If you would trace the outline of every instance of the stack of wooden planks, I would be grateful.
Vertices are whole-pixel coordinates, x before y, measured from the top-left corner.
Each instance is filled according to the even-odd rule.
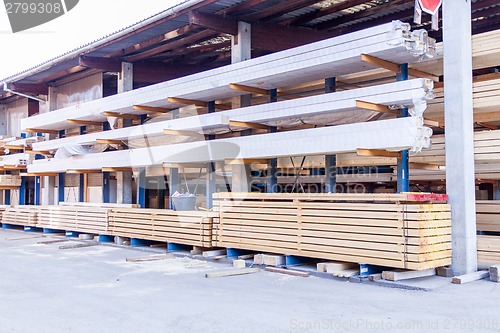
[[[0,205],[0,221],[4,220],[3,219],[3,214],[6,209],[10,207],[9,205]]]
[[[204,247],[211,247],[213,219],[217,214],[209,212],[187,211],[178,211],[159,209],[123,209],[112,209],[109,214],[109,230],[111,235],[125,237],[147,240],[174,243]]]
[[[40,206],[20,205],[21,206],[10,207],[6,208],[3,212],[2,217],[2,223],[5,224],[25,226],[36,227],[38,219],[38,214]]]
[[[214,210],[219,211],[219,218],[214,221],[215,232],[213,245],[217,246],[333,260],[377,265],[415,270],[422,270],[451,264],[451,219],[450,206],[445,204],[446,196],[399,194],[303,194],[219,193],[214,195]]]
[[[477,200],[476,203],[476,214],[477,230],[481,231],[494,232],[500,232],[500,201],[494,200]]]
[[[21,176],[17,175],[0,175],[0,188],[16,188],[21,186]]]
[[[477,240],[478,262],[482,263],[495,264],[500,263],[500,236],[494,236],[478,235]]]
[[[95,234],[107,234],[108,228],[108,214],[111,208],[87,207],[77,206],[73,207],[69,206],[40,206],[37,226],[39,227],[60,230],[80,232]]]

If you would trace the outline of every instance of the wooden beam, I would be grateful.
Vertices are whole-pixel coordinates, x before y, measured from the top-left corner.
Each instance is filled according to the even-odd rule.
[[[5,149],[14,150],[21,150],[21,151],[25,150],[26,147],[23,145],[16,145],[6,144],[2,147]]]
[[[59,175],[59,173],[20,173],[20,176],[27,177],[33,177],[38,176],[42,177],[43,176],[47,176],[51,177],[54,176],[54,177]]]
[[[205,276],[207,278],[213,278],[231,276],[241,275],[255,273],[260,272],[260,268],[242,268],[240,269],[236,269],[227,271],[223,271],[206,273]]]
[[[84,56],[79,56],[79,65],[84,67],[97,69],[102,70],[108,72],[121,72],[121,62],[119,59],[109,58],[98,57]]]
[[[26,154],[35,155],[39,154],[41,155],[50,156],[54,155],[49,151],[35,151],[30,149],[26,149],[25,152]]]
[[[127,167],[104,167],[100,170],[103,172],[133,172],[133,168]]]
[[[384,157],[399,158],[402,154],[398,152],[391,152],[386,150],[374,149],[370,149],[358,148],[357,151],[357,155],[360,156],[380,157]]]
[[[13,90],[13,91],[30,94],[41,95],[48,95],[48,85],[44,84],[19,83],[12,83],[11,87],[9,88]]]
[[[386,105],[373,103],[359,100],[356,100],[356,107],[358,108],[367,110],[380,112],[385,113],[390,113],[394,114],[399,115],[400,112],[397,110],[391,110],[388,105],[387,107]]]
[[[127,114],[121,114],[117,112],[112,112],[106,111],[101,113],[107,117],[113,117],[125,119],[140,119],[140,117],[139,115]]]
[[[123,140],[107,139],[106,139],[96,139],[96,143],[101,144],[111,144],[120,145],[124,145],[128,144]]]
[[[225,164],[230,165],[234,165],[253,164],[255,163],[260,164],[268,164],[270,160],[266,159],[233,159],[231,160],[225,160]]]
[[[190,105],[194,105],[200,107],[208,107],[208,102],[201,101],[197,100],[187,99],[182,98],[168,97],[167,100],[171,103],[181,104]],[[221,104],[215,104],[215,107],[222,110],[226,110],[231,109],[231,107]]]
[[[399,65],[392,62],[377,58],[370,55],[365,54],[361,54],[361,60],[366,62],[377,67],[383,68],[393,72],[396,73],[400,73],[401,69]]]
[[[231,83],[230,86],[231,89],[241,91],[253,93],[263,95],[268,95],[270,94],[269,90],[259,88],[248,86],[243,85],[239,84]]]
[[[236,35],[238,34],[238,25],[237,20],[228,17],[224,17],[219,15],[207,14],[194,11],[190,11],[188,14],[189,20],[189,24],[205,28],[225,34]]]
[[[206,107],[208,106],[208,102],[201,101],[197,100],[185,99],[181,98],[169,97],[166,99],[171,103],[182,104],[189,105],[193,105],[201,107]]]
[[[266,130],[269,129],[269,126],[263,124],[248,122],[243,122],[230,120],[229,122],[229,126],[232,127],[241,127],[253,129],[262,129]]]
[[[452,283],[457,284],[462,284],[466,283],[483,279],[489,278],[489,271],[487,270],[481,270],[483,271],[478,271],[471,273],[458,276],[452,278]]]
[[[193,131],[182,130],[164,129],[162,133],[166,135],[183,136],[200,138],[204,138],[204,134]]]
[[[491,130],[497,130],[498,128],[498,126],[484,123],[482,122],[474,122],[478,125],[482,127],[487,128]]]
[[[480,113],[474,114],[474,122],[479,123],[491,122],[500,121],[500,111],[494,111],[496,112]]]
[[[27,165],[3,165],[3,169],[6,170],[25,170],[27,169]]]
[[[97,173],[101,173],[101,170],[99,169],[84,169],[86,170],[80,169],[75,169],[71,170],[67,170],[67,173],[72,174],[86,174]],[[84,187],[87,188],[87,186]]]
[[[409,166],[414,169],[430,170],[439,171],[443,170],[446,168],[442,165],[433,164],[427,163],[410,163]]]
[[[171,112],[171,109],[165,108],[148,106],[140,105],[133,105],[133,109],[135,110],[144,111],[149,111],[159,113],[166,113]]]
[[[433,127],[444,128],[444,126],[442,125],[437,121],[429,119],[424,119],[424,125]]]
[[[408,71],[409,76],[411,76],[419,78],[426,78],[432,80],[436,83],[440,83],[441,85],[441,82],[439,82],[439,77],[430,73],[424,72],[413,68],[409,68]]]
[[[38,133],[56,134],[59,134],[59,132],[58,130],[40,129],[31,128],[27,128],[26,127],[25,132]]]
[[[103,123],[102,122],[92,121],[82,120],[70,119],[65,120],[69,123],[79,125],[99,126],[102,126]]]

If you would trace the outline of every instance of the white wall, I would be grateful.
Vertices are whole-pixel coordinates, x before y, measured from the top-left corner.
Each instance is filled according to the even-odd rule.
[[[21,131],[20,121],[28,116],[28,99],[24,98],[7,104],[6,117],[6,133],[0,133],[1,134],[11,136],[19,136]]]
[[[91,101],[97,99],[102,98],[103,94],[102,83],[102,73],[98,73],[72,82],[56,86],[57,96],[57,109],[77,105],[81,103]]]

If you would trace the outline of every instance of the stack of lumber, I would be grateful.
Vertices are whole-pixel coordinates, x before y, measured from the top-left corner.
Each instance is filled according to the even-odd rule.
[[[3,188],[11,188],[20,187],[21,185],[22,179],[21,181],[21,176],[17,175],[0,175],[0,189]]]
[[[211,247],[213,217],[217,215],[209,212],[187,211],[178,211],[159,209],[125,209],[117,208],[111,210],[109,214],[109,230],[111,235],[131,238],[196,246],[205,247]]]
[[[101,208],[140,208],[140,204],[130,204],[108,203],[100,203],[80,202],[59,202],[59,206],[74,207],[80,207]]]
[[[495,264],[500,263],[500,236],[494,236],[478,235],[477,240],[478,262],[482,263]]]
[[[37,226],[40,227],[58,230],[81,232],[95,234],[107,234],[108,228],[108,216],[109,208],[89,207],[85,207],[55,206],[41,206],[38,215],[38,222]]]
[[[11,206],[7,205],[0,205],[0,221],[2,221],[4,211]]]
[[[417,194],[303,194],[220,193],[214,195],[214,210],[219,211],[219,218],[214,223],[216,231],[214,238],[214,246],[224,247],[349,262],[361,263],[416,270],[421,270],[451,264],[451,212],[445,195]]]
[[[26,226],[36,227],[38,219],[38,214],[40,206],[20,205],[22,206],[9,207],[4,210],[2,216],[2,223],[5,224],[17,225]]]
[[[494,232],[500,232],[500,201],[494,200],[477,200],[476,203],[476,212],[477,230],[481,231]]]

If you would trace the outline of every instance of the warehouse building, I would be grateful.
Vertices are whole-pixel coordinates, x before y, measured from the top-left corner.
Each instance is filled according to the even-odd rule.
[[[477,271],[478,262],[500,263],[500,229],[495,221],[500,208],[493,199],[499,199],[499,74],[500,7],[496,0],[446,1],[435,18],[423,12],[420,24],[414,23],[415,1],[343,0],[189,0],[131,26],[3,80],[0,96],[2,147],[0,186],[4,202],[3,225],[99,234],[103,241],[115,236],[141,241],[168,242],[170,250],[187,245],[205,249],[224,248],[234,255],[248,250],[286,255],[291,262],[304,257],[419,270],[451,265],[456,275]]]

